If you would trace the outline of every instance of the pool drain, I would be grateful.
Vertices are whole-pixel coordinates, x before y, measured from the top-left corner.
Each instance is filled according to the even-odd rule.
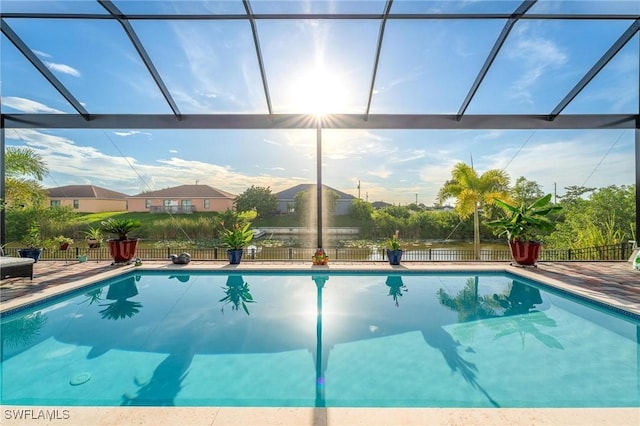
[[[70,385],[75,386],[83,384],[87,382],[91,379],[91,373],[87,372],[83,372],[76,375],[69,381]]]

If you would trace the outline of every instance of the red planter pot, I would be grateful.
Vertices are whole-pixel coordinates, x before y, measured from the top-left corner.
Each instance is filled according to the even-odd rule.
[[[522,242],[518,241],[514,242],[509,242],[513,259],[518,265],[527,266],[535,266],[539,257],[540,247],[541,249],[541,243],[537,242]]]
[[[120,240],[112,239],[107,241],[109,248],[110,253],[115,263],[119,263],[128,262],[135,257],[138,241],[137,239]]]

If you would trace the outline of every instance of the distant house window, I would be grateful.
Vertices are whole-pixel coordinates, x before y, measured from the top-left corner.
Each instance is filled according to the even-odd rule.
[[[183,212],[187,212],[191,211],[191,205],[192,207],[191,200],[181,200],[181,209]]]
[[[78,209],[79,207],[79,200],[75,199],[73,201],[73,207],[74,209]]]
[[[177,200],[173,200],[165,199],[167,200],[163,200],[164,211],[174,213],[178,211],[178,202]]]
[[[147,209],[151,208],[151,201],[150,199],[146,199],[145,202],[145,206]]]
[[[205,209],[209,209],[210,207],[210,201],[209,199],[205,199],[204,202],[204,207]]]
[[[61,205],[61,201],[59,200],[51,200],[50,205],[52,207],[60,207]]]

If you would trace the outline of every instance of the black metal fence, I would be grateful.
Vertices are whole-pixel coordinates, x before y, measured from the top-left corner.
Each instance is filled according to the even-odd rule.
[[[626,260],[630,257],[633,250],[633,241],[619,244],[579,249],[555,250],[541,250],[540,261],[613,261]],[[244,250],[243,261],[310,261],[312,256],[315,252],[315,248],[279,247],[252,247]],[[167,260],[171,254],[179,254],[185,251],[191,255],[192,260],[227,260],[226,248],[220,247],[209,248],[179,249],[165,248],[138,248],[136,256],[143,260]],[[474,250],[435,248],[405,250],[401,261],[475,261]],[[385,250],[373,247],[371,248],[324,248],[331,261],[387,261]],[[60,260],[73,261],[77,260],[78,256],[86,254],[89,261],[111,260],[108,248],[104,244],[101,248],[89,249],[82,247],[73,247],[67,250],[42,250],[41,259],[46,260]],[[480,250],[480,261],[508,261],[512,258],[509,250]],[[5,248],[5,255],[18,256],[17,248]]]

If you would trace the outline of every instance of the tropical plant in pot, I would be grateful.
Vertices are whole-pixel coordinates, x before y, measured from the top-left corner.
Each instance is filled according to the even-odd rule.
[[[323,248],[318,248],[312,256],[312,264],[315,265],[327,265],[329,260],[329,256],[326,253]]]
[[[69,246],[73,244],[74,240],[72,238],[66,237],[62,235],[57,236],[52,238],[45,241],[45,247],[49,249],[56,250],[66,251],[69,247]]]
[[[25,258],[32,258],[36,263],[40,256],[42,251],[43,243],[40,232],[40,229],[37,223],[33,222],[30,226],[27,232],[24,236],[21,241],[24,247],[18,250],[19,256]]]
[[[107,233],[118,236],[117,238],[109,239],[107,241],[111,255],[115,263],[129,263],[135,256],[138,242],[138,238],[129,238],[128,233],[141,226],[141,222],[137,220],[128,218],[112,218],[101,222],[101,230]]]
[[[550,231],[555,228],[555,224],[550,217],[560,211],[563,207],[550,204],[551,194],[547,194],[530,204],[522,203],[516,206],[495,198],[496,205],[502,208],[506,213],[502,218],[486,223],[494,229],[494,234],[498,236],[506,236],[515,263],[524,266],[535,266],[537,262],[541,245],[541,233]]]
[[[100,248],[103,237],[102,230],[98,227],[89,227],[84,233],[89,249]]]
[[[386,250],[386,254],[390,264],[393,265],[399,265],[402,257],[403,251],[401,248],[399,237],[399,231],[396,231],[392,237],[385,241],[384,246]]]
[[[224,245],[228,247],[227,252],[230,265],[231,264],[239,264],[242,257],[243,250],[253,238],[253,232],[249,229],[250,225],[249,223],[241,224],[236,223],[232,227],[228,229],[224,227],[224,223],[222,223],[223,229],[222,238]]]

